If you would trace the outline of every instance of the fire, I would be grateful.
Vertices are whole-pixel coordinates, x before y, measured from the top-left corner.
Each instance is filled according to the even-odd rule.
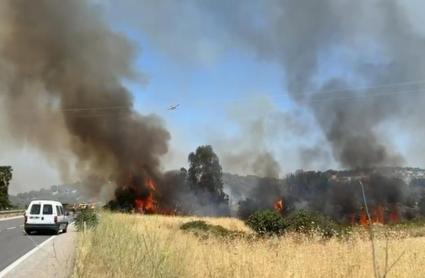
[[[399,214],[396,206],[391,211],[386,210],[384,206],[380,205],[379,205],[371,209],[371,223],[376,224],[378,224],[397,223],[399,219]],[[359,224],[365,226],[367,226],[369,223],[368,217],[364,208],[361,208],[359,218]]]
[[[364,208],[362,207],[360,211],[359,224],[363,226],[367,226],[369,222],[368,219],[368,217]]]
[[[273,206],[276,211],[280,213],[282,212],[284,208],[284,204],[283,199],[280,199],[276,201]]]
[[[136,211],[140,213],[154,213],[156,210],[156,203],[154,197],[154,192],[156,191],[156,187],[155,182],[152,180],[154,179],[146,178],[144,183],[148,190],[149,190],[149,194],[144,198],[137,198],[134,202],[134,206]]]
[[[372,214],[372,218],[371,216],[372,223],[377,223],[384,224],[384,207],[382,206],[378,206],[374,208],[373,207]]]
[[[155,191],[156,191],[156,186],[153,180],[149,178],[147,178],[145,182],[146,185],[150,190]]]
[[[155,211],[155,202],[152,194],[149,194],[147,198],[141,199],[136,199],[134,203],[135,208],[137,212],[144,213],[148,212],[150,213]]]

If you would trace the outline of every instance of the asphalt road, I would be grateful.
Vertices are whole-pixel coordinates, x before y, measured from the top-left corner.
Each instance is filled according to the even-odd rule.
[[[37,235],[39,234],[26,235],[23,230],[24,218],[22,217],[8,220],[0,220],[0,271],[28,252],[39,244],[51,237],[53,235]]]

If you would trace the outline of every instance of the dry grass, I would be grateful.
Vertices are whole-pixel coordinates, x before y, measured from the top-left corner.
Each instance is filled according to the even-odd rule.
[[[289,235],[279,238],[260,239],[242,238],[228,240],[212,237],[200,239],[192,234],[180,230],[179,226],[183,223],[200,218],[111,214],[103,213],[101,222],[96,230],[79,234],[75,272],[75,277],[373,277],[373,270],[370,245],[365,232],[356,232],[348,239],[339,239],[323,240],[319,238],[305,238],[295,235]],[[389,265],[404,252],[399,261],[389,273],[388,277],[425,277],[425,237],[412,237],[402,231],[391,231],[388,247]],[[221,225],[228,229],[249,232],[248,228],[240,220],[228,218],[203,218],[203,220],[211,224]],[[385,228],[378,232],[377,243],[377,256],[380,269],[384,269],[386,241],[384,235],[389,233]]]

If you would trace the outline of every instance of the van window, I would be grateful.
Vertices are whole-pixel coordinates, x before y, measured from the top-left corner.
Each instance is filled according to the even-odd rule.
[[[64,210],[62,206],[60,206],[61,214],[64,215],[65,214]]]
[[[33,204],[31,207],[30,214],[40,214],[40,209],[41,205],[39,204]]]
[[[43,214],[46,215],[51,215],[53,212],[52,205],[48,204],[44,204],[43,207]]]
[[[59,206],[56,206],[57,215],[59,216],[63,215],[61,210]]]

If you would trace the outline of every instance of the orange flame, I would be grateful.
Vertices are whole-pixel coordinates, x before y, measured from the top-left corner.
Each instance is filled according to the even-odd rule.
[[[363,226],[367,226],[369,224],[368,217],[364,208],[362,207],[360,211],[359,224]]]
[[[134,201],[134,206],[136,210],[136,212],[143,213],[154,213],[156,210],[156,203],[154,197],[154,192],[156,191],[156,187],[155,183],[153,179],[147,178],[145,180],[145,185],[149,191],[148,197],[144,198],[139,198]]]
[[[397,223],[399,220],[399,214],[396,206],[391,211],[387,212],[385,207],[381,205],[380,205],[376,207],[374,207],[371,211],[371,223],[377,223],[381,224],[392,223]],[[364,208],[361,208],[360,212],[359,223],[361,225],[366,226],[369,224],[368,217],[366,213]]]
[[[147,198],[143,199],[136,199],[134,203],[135,208],[137,212],[142,213],[151,213],[155,211],[155,203],[152,194],[149,194]]]
[[[154,179],[147,178],[145,181],[146,186],[152,191],[156,191],[156,186],[153,180]]]
[[[378,206],[374,208],[373,207],[372,214],[372,218],[371,216],[372,223],[379,223],[384,224],[384,207],[382,206]]]
[[[283,199],[280,199],[276,201],[273,206],[276,211],[280,213],[282,212],[284,208],[284,204]]]

